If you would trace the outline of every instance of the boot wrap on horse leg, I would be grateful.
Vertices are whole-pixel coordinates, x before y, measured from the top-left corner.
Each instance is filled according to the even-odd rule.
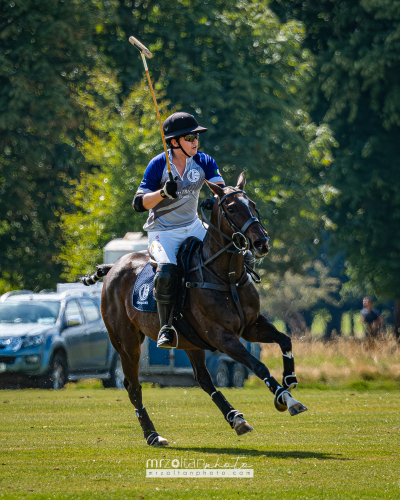
[[[168,445],[168,441],[161,437],[157,432],[147,412],[146,408],[143,406],[140,408],[135,410],[136,415],[142,428],[146,442],[150,446]]]
[[[295,373],[294,360],[292,353],[292,345],[291,338],[275,329],[279,336],[278,340],[283,356],[283,375],[282,386],[286,389],[290,390],[296,387],[298,383]]]
[[[179,281],[178,266],[174,264],[159,264],[157,272],[154,281],[155,292],[154,295],[157,302],[157,307],[160,329],[158,340],[160,342],[163,336],[167,339],[166,346],[173,342],[175,329],[168,326],[170,316],[176,297],[176,293]]]
[[[267,386],[274,395],[274,404],[277,410],[282,412],[288,410],[292,416],[307,410],[301,403],[293,399],[288,389],[281,386],[279,384],[270,374],[268,369],[260,363],[261,367],[257,366],[255,373],[258,377],[263,379]],[[287,401],[290,400],[290,405],[294,405],[292,407],[288,407]]]
[[[254,362],[253,371],[257,377],[264,381],[267,386],[271,392],[275,395],[278,390],[283,388],[279,384],[274,377],[272,377],[267,367],[259,361],[255,364]]]
[[[231,428],[235,430],[238,435],[241,435],[247,432],[251,432],[253,429],[244,419],[243,414],[237,410],[233,408],[220,391],[215,391],[211,396],[212,400],[220,410],[224,416],[227,422],[230,424]]]
[[[285,389],[291,390],[295,388],[298,384],[297,378],[295,374],[295,368],[294,359],[292,353],[289,351],[283,354],[283,380],[282,384]]]

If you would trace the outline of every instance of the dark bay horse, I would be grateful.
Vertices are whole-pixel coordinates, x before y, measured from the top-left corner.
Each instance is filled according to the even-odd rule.
[[[246,181],[243,173],[239,176],[236,188],[221,186],[205,181],[215,196],[209,226],[200,254],[194,256],[190,264],[192,281],[201,282],[208,281],[211,288],[196,286],[188,289],[183,315],[202,340],[251,370],[262,380],[274,395],[275,407],[280,411],[288,410],[292,416],[307,410],[302,404],[291,397],[290,390],[297,385],[290,338],[277,330],[267,318],[260,314],[259,295],[245,268],[243,249],[249,247],[255,258],[262,258],[268,251],[268,235],[258,219],[254,202],[249,199],[243,190]],[[102,313],[112,344],[120,356],[125,378],[124,384],[143,430],[147,444],[154,446],[167,445],[168,441],[158,434],[142,402],[142,393],[139,381],[139,360],[145,335],[156,342],[159,329],[157,314],[136,310],[132,304],[133,289],[138,275],[149,260],[149,256],[137,253],[123,256],[115,265],[104,265],[84,284],[91,284],[106,275],[102,293]],[[235,410],[219,391],[215,388],[205,363],[205,350],[195,346],[178,332],[178,348],[185,351],[192,365],[195,379],[221,411],[229,424],[240,435],[253,430],[239,411]],[[266,366],[249,353],[240,340],[239,332],[243,339],[249,342],[280,344],[283,355],[283,380],[281,385],[272,377]]]

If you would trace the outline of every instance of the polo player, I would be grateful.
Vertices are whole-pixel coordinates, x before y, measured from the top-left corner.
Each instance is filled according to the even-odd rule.
[[[157,264],[157,271],[154,282],[158,316],[161,328],[158,335],[157,346],[164,349],[171,349],[176,331],[170,318],[175,300],[179,277],[176,256],[182,242],[192,235],[202,241],[206,233],[197,213],[199,194],[205,180],[224,186],[224,182],[214,158],[198,150],[199,134],[206,132],[206,128],[200,126],[193,116],[184,112],[177,112],[168,117],[162,125],[167,145],[173,180],[169,178],[165,152],[150,160],[133,201],[133,208],[138,212],[150,211],[143,229],[148,232],[150,251]]]

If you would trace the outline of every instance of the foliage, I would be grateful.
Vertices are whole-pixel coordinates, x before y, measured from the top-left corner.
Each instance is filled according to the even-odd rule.
[[[331,249],[345,252],[348,260],[349,292],[375,294],[381,298],[400,298],[400,242],[396,236],[400,221],[400,172],[398,168],[400,120],[400,75],[397,69],[400,62],[400,40],[398,34],[400,15],[400,0],[370,0],[334,2],[327,0],[300,2],[277,0],[272,5],[283,18],[297,19],[304,23],[308,34],[305,44],[313,53],[316,61],[315,76],[307,90],[308,103],[312,118],[318,123],[322,120],[330,125],[340,145],[336,154],[336,160],[327,174],[328,181],[340,191],[340,195],[327,205],[326,214],[338,229],[332,236]]]
[[[335,142],[328,127],[314,125],[297,101],[297,93],[311,75],[313,62],[309,52],[301,49],[304,33],[303,25],[293,21],[282,25],[264,3],[245,2],[236,4],[214,0],[206,4],[193,0],[173,4],[166,2],[136,2],[132,17],[132,7],[120,4],[108,18],[114,20],[102,24],[98,31],[97,42],[113,73],[118,74],[119,98],[123,100],[128,94],[129,83],[141,81],[144,67],[135,49],[126,43],[127,36],[133,32],[153,51],[154,57],[149,63],[151,73],[165,90],[166,96],[176,108],[191,111],[210,131],[201,138],[201,149],[214,156],[228,183],[234,183],[241,170],[245,170],[248,181],[246,189],[250,197],[257,201],[273,240],[275,252],[287,255],[287,260],[280,259],[281,267],[300,266],[299,245],[309,253],[322,225],[329,226],[330,220],[319,217],[318,209],[325,197],[335,197],[335,191],[321,179],[332,160],[331,148]],[[114,110],[115,127],[126,120],[116,113],[117,105]],[[111,218],[108,225],[110,231],[123,237],[122,228],[111,231]],[[94,162],[107,170],[107,160]],[[150,150],[149,158],[163,150]],[[82,253],[80,267],[87,267]],[[113,141],[124,141],[122,133]],[[126,161],[121,157],[119,161],[122,165]]]
[[[338,305],[334,295],[336,294],[340,286],[340,279],[329,277],[329,270],[319,260],[303,265],[302,274],[295,273],[291,270],[287,270],[282,277],[279,273],[271,273],[261,270],[262,277],[268,282],[259,288],[261,297],[262,311],[267,313],[269,317],[278,317],[288,324],[292,334],[300,334],[306,330],[306,324],[302,315],[302,311],[309,310],[321,301],[327,304]]]
[[[22,0],[2,4],[1,21],[0,160],[0,205],[2,217],[0,223],[3,289],[21,286],[33,288],[38,283],[43,287],[53,286],[61,270],[60,247],[64,247],[63,256],[69,260],[65,271],[74,275],[98,258],[85,252],[76,233],[82,224],[73,214],[76,208],[83,218],[95,208],[86,205],[79,174],[85,172],[83,181],[91,192],[100,187],[96,175],[90,176],[88,161],[100,167],[98,177],[109,175],[110,161],[93,154],[96,142],[111,150],[100,124],[100,116],[116,129],[108,137],[117,142],[114,168],[122,168],[133,160],[118,129],[128,123],[119,111],[130,99],[133,85],[141,85],[143,70],[139,55],[127,41],[128,35],[135,34],[156,54],[149,64],[151,72],[173,108],[190,110],[210,131],[204,138],[203,149],[215,156],[228,182],[234,181],[241,170],[246,170],[249,195],[257,200],[271,233],[276,251],[288,255],[285,267],[299,263],[298,246],[310,251],[321,227],[332,224],[328,218],[323,219],[317,214],[322,199],[335,197],[335,190],[320,180],[332,160],[333,137],[327,127],[313,124],[298,102],[299,91],[311,76],[314,62],[310,52],[301,49],[305,34],[303,25],[295,20],[283,23],[270,11],[266,1],[233,3],[227,0],[182,0],[175,3],[160,1],[115,2],[80,0],[69,2],[41,2]],[[153,142],[135,157],[133,183],[136,188],[142,170],[152,155],[161,152],[160,142],[153,133],[157,127],[150,104],[145,110],[149,116],[131,119],[137,148],[149,133]],[[98,222],[96,234],[101,224],[110,229],[85,249],[98,249],[110,235],[122,236],[128,225],[124,215],[117,224],[110,204],[108,223]],[[102,95],[87,78],[95,66],[114,81],[113,97]],[[110,185],[123,196],[116,205],[128,210],[126,191],[122,181],[110,177]],[[91,104],[84,101],[83,94],[99,103],[109,102],[103,115],[99,107],[88,116]],[[75,147],[84,136],[92,151]],[[81,193],[75,197],[66,191],[72,184]],[[69,248],[75,247],[83,255],[73,258]],[[64,233],[60,228],[60,217],[67,221]],[[91,120],[97,124],[91,135]]]
[[[95,172],[84,174],[79,182],[73,182],[67,197],[76,206],[76,212],[63,216],[63,229],[66,240],[60,256],[64,263],[64,277],[70,281],[75,281],[79,275],[91,273],[95,264],[103,261],[103,248],[107,242],[116,237],[120,237],[129,231],[140,231],[147,215],[134,212],[131,206],[134,193],[142,177],[149,158],[159,152],[161,146],[161,138],[153,102],[147,85],[142,82],[135,86],[127,98],[123,99],[121,106],[119,97],[120,87],[115,74],[103,67],[92,72],[85,90],[80,91],[77,97],[78,103],[87,110],[91,126],[84,131],[86,136],[81,142],[79,149],[89,163],[98,167]],[[166,103],[161,100],[160,109],[163,114]]]
[[[61,266],[55,263],[63,238],[59,225],[61,211],[71,209],[65,199],[63,191],[70,179],[76,179],[84,165],[75,145],[83,125],[84,116],[71,95],[71,89],[83,82],[85,70],[96,62],[96,48],[92,42],[93,23],[100,10],[101,1],[95,4],[89,0],[39,2],[34,0],[1,2],[0,13],[0,253],[0,269],[2,276],[0,291],[18,287],[34,288],[37,284],[44,288],[53,286],[61,271]]]

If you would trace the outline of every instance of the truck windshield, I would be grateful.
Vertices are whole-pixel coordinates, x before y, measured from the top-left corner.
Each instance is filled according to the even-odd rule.
[[[60,307],[60,301],[26,301],[16,302],[0,303],[0,323],[29,323],[50,324],[54,324],[57,319]]]

